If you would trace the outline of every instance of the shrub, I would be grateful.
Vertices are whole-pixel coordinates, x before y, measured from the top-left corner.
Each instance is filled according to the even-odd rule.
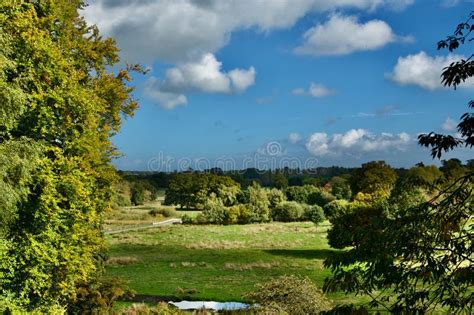
[[[131,206],[131,202],[129,197],[126,195],[121,193],[117,193],[115,196],[115,205],[118,207],[126,207]]]
[[[237,223],[242,224],[246,224],[251,223],[252,216],[251,211],[248,205],[244,204],[239,204],[241,205],[237,205],[234,207],[238,207],[239,211],[239,215]]]
[[[150,306],[146,304],[134,304],[120,311],[120,314],[127,315],[182,315],[186,314],[186,313],[174,307],[170,306],[165,302],[161,302],[154,306]]]
[[[145,189],[143,185],[139,184],[135,184],[131,189],[131,203],[136,206],[137,205],[143,205],[145,201]]]
[[[183,214],[185,215],[182,215],[181,220],[182,224],[195,224],[196,222],[195,218],[194,218],[191,216],[187,214]]]
[[[344,212],[349,205],[350,204],[348,201],[344,200],[335,200],[328,203],[323,207],[325,216],[330,220],[334,217],[339,215],[340,214],[344,213]]]
[[[301,204],[294,201],[287,201],[281,203],[275,207],[272,211],[272,217],[274,221],[289,222],[297,221],[303,219],[304,210]]]
[[[166,218],[170,217],[174,217],[178,215],[174,209],[166,208],[160,208],[158,209],[153,209],[148,212],[150,215],[155,217],[159,215],[161,215]]]
[[[227,219],[227,212],[222,200],[218,198],[213,194],[204,203],[202,215],[207,223],[218,224],[224,224]]]
[[[249,211],[250,212],[249,223],[257,223],[266,222],[270,221],[270,212],[269,207],[270,203],[266,191],[257,184],[253,183],[255,184],[249,187],[248,188],[249,199],[248,203]]]
[[[311,193],[319,191],[320,190],[316,187],[312,185],[305,185],[303,186],[291,186],[286,188],[285,191],[286,196],[289,201],[295,201],[301,203],[308,203],[308,197]]]
[[[193,221],[194,224],[205,224],[210,223],[207,218],[203,213],[199,213],[195,218]]]
[[[106,314],[112,311],[115,301],[120,298],[122,299],[131,297],[135,294],[129,289],[127,287],[123,281],[117,278],[104,278],[100,279],[94,279],[87,283],[82,283],[77,286],[76,293],[72,300],[67,305],[68,313],[75,314]]]
[[[316,224],[318,224],[324,221],[325,219],[323,208],[317,205],[315,205],[309,206],[309,205],[305,207],[304,212],[304,218]]]
[[[280,309],[289,314],[301,315],[310,314],[316,314],[331,309],[331,303],[309,278],[292,275],[290,276],[281,276],[273,279],[265,283],[257,284],[255,289],[256,290],[244,296],[253,302],[265,307],[271,307]]]
[[[321,207],[323,207],[328,203],[337,199],[331,194],[324,191],[322,191],[318,190],[309,194],[307,199],[307,203],[311,205],[317,205]]]
[[[267,195],[270,205],[269,205],[271,209],[273,209],[281,203],[285,201],[286,201],[286,196],[281,190],[274,188],[267,191]]]

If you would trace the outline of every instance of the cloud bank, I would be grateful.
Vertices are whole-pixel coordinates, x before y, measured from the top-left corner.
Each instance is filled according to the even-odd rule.
[[[351,129],[344,133],[336,133],[331,135],[321,132],[313,133],[307,140],[305,145],[308,152],[315,156],[319,156],[334,155],[338,156],[346,154],[363,154],[369,152],[392,150],[405,150],[413,141],[412,137],[406,133],[394,134],[388,133],[374,134],[365,129]]]

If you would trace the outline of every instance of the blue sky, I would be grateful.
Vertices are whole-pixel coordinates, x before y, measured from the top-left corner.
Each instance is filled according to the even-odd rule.
[[[168,170],[187,167],[220,166],[218,162],[232,160],[236,168],[257,164],[263,167],[282,166],[282,161],[297,161],[303,166],[356,166],[373,159],[383,159],[395,166],[410,166],[420,161],[433,164],[428,151],[415,144],[418,133],[433,131],[455,134],[456,121],[465,110],[472,94],[471,81],[456,91],[443,88],[439,82],[442,67],[463,55],[469,55],[469,44],[451,55],[446,51],[437,51],[435,43],[449,33],[472,11],[472,1],[422,0],[282,0],[238,1],[228,0],[125,1],[99,0],[90,2],[84,13],[87,20],[98,25],[104,34],[116,38],[123,60],[144,64],[152,70],[147,75],[135,77],[135,95],[141,102],[134,118],[126,120],[121,131],[113,140],[124,156],[114,162],[122,170]],[[469,150],[461,150],[445,157],[473,158]]]

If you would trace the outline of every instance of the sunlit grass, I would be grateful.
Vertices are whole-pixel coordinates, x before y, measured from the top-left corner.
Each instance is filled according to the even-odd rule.
[[[252,290],[255,284],[280,275],[297,274],[308,276],[320,287],[330,272],[323,267],[323,261],[328,255],[338,253],[327,245],[326,232],[329,227],[327,222],[318,227],[309,222],[299,223],[279,223],[221,226],[201,225],[160,227],[155,229],[112,235],[108,237],[112,257],[119,256],[135,257],[139,262],[123,265],[111,265],[107,267],[107,273],[128,280],[130,287],[140,294],[161,296],[173,299],[180,298],[225,301],[243,301],[242,295]],[[338,302],[357,301],[354,297],[341,294],[332,294],[331,298]]]

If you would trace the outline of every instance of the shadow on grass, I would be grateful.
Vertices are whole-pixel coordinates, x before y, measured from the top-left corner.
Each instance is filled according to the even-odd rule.
[[[298,258],[315,259],[325,259],[330,256],[339,254],[340,252],[339,250],[329,249],[318,249],[314,250],[310,249],[306,250],[296,249],[268,249],[270,250],[265,250],[265,252],[273,255],[280,256],[294,257]]]

